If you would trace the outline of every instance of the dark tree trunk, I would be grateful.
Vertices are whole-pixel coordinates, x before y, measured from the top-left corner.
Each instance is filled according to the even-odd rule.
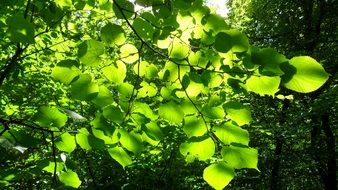
[[[275,146],[276,146],[274,154],[274,160],[272,165],[271,178],[270,186],[270,190],[277,190],[279,186],[279,173],[281,160],[283,144],[284,143],[282,139],[283,138],[278,138],[277,137]]]
[[[274,157],[272,165],[271,173],[270,190],[278,190],[279,188],[279,183],[280,177],[279,179],[280,167],[281,163],[282,155],[284,140],[281,134],[276,134],[275,145]],[[279,123],[281,126],[286,124],[286,122],[287,114],[286,114],[288,107],[289,109],[290,101],[286,99],[285,99],[283,103],[283,106],[281,112],[279,116]]]
[[[337,190],[337,175],[335,146],[335,138],[331,129],[329,121],[329,116],[328,114],[324,114],[321,118],[322,122],[322,128],[324,132],[326,137],[327,155],[326,166],[327,164],[327,170],[326,175],[323,175],[323,179],[325,188],[327,190]]]

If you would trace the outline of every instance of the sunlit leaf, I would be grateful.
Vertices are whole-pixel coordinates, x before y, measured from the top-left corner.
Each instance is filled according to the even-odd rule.
[[[252,76],[246,81],[246,85],[249,91],[251,91],[261,95],[269,95],[273,96],[275,93],[279,91],[279,85],[281,81],[281,78],[278,76],[274,77],[264,76]]]
[[[51,75],[54,79],[59,81],[67,85],[71,83],[74,79],[75,77],[79,76],[81,72],[79,68],[78,69],[79,64],[77,61],[67,59],[69,60],[64,60],[58,63],[53,69]]]
[[[90,40],[88,40],[82,43],[78,46],[78,57],[83,64],[90,66],[98,66],[101,62],[102,61],[100,57],[104,52],[104,46],[102,43],[92,39]]]
[[[199,118],[195,116],[188,116],[184,118],[184,121],[183,130],[188,137],[196,136],[200,136],[204,135],[207,131],[207,127],[201,118]]]
[[[71,88],[71,94],[73,98],[80,100],[91,100],[96,97],[99,91],[99,87],[98,84],[92,81],[92,78],[90,74],[81,74],[78,79],[74,82],[72,83]]]
[[[81,128],[76,135],[76,141],[79,146],[83,149],[89,150],[94,149],[98,149],[100,150],[104,148],[104,141],[95,137],[91,134],[90,134],[86,128]]]
[[[123,62],[130,64],[136,62],[139,58],[138,50],[134,45],[130,44],[127,44],[123,45],[120,49],[120,57]]]
[[[76,173],[70,169],[66,170],[68,171],[63,172],[59,175],[59,179],[65,186],[74,187],[72,188],[77,188],[81,185],[81,181],[78,176],[77,173]]]
[[[160,117],[169,121],[170,122],[174,123],[179,124],[182,122],[184,115],[184,114],[181,108],[177,103],[173,102],[167,102],[169,103],[165,103],[161,105],[160,105],[159,109],[159,113]]]
[[[124,168],[129,165],[133,163],[132,162],[131,158],[125,150],[121,147],[116,147],[108,149],[108,151],[111,157],[115,160]]]
[[[126,40],[125,34],[123,28],[120,26],[115,24],[109,23],[108,22],[101,30],[101,38],[104,43],[110,46],[117,45],[123,45]]]
[[[219,162],[211,165],[204,169],[203,175],[203,179],[211,186],[217,190],[221,190],[230,183],[230,182],[235,176],[234,169],[227,164],[223,162]]]
[[[126,70],[126,66],[122,61],[118,61],[114,64],[103,68],[102,71],[104,75],[108,80],[117,84],[122,83],[123,83],[124,80],[126,76],[127,68]]]
[[[222,154],[223,160],[227,162],[229,166],[233,167],[237,169],[246,168],[250,168],[257,169],[258,157],[258,152],[256,149],[245,147],[233,146],[229,146],[227,147],[223,147],[221,152]]]
[[[289,62],[282,65],[282,69],[286,74],[282,77],[283,81],[282,82],[285,87],[291,90],[302,93],[308,93],[316,90],[324,84],[328,80],[329,76],[325,71],[323,67],[315,60],[308,56],[299,56],[291,59]]]
[[[143,149],[143,146],[141,136],[138,134],[131,132],[130,133],[126,131],[122,130],[119,131],[119,132],[121,136],[120,138],[120,142],[123,147],[132,152],[135,154],[139,154]]]
[[[62,134],[59,139],[55,143],[56,146],[59,150],[64,151],[70,153],[75,150],[76,146],[75,137],[71,135],[67,132],[63,134]]]
[[[44,127],[61,127],[65,125],[67,121],[67,117],[64,113],[60,112],[57,108],[53,107],[51,107],[43,106],[39,108],[38,116],[36,122],[40,125]]]
[[[228,122],[222,125],[217,125],[213,127],[213,131],[220,141],[224,142],[223,143],[228,145],[232,143],[240,143],[244,145],[248,145],[249,141],[249,134],[247,130],[243,129],[240,127],[231,123],[232,122]]]
[[[224,106],[224,107],[229,118],[234,121],[240,126],[247,124],[248,124],[252,121],[251,112],[249,106],[246,106],[239,102],[230,101],[232,102],[227,102]]]
[[[186,142],[181,144],[179,148],[180,151],[182,155],[186,157],[186,162],[191,162],[195,160],[195,159],[202,160],[207,160],[211,158],[214,155],[215,151],[215,144],[213,140],[209,137],[192,137]]]

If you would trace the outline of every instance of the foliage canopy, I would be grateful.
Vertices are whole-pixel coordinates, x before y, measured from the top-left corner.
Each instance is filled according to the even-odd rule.
[[[99,160],[108,155],[125,169],[137,165],[137,161],[148,155],[160,158],[169,145],[181,153],[181,157],[188,163],[199,161],[204,163],[203,179],[214,189],[223,189],[235,177],[235,169],[252,168],[257,170],[258,150],[249,146],[249,135],[245,127],[253,120],[250,109],[250,102],[240,102],[241,98],[252,92],[264,96],[275,96],[283,87],[301,93],[314,92],[326,82],[328,75],[320,64],[309,56],[299,56],[289,59],[272,49],[261,49],[251,46],[246,36],[237,30],[230,29],[221,17],[213,13],[204,5],[202,0],[174,0],[170,1],[154,0],[136,0],[136,4],[123,0],[93,0],[89,1],[73,0],[27,0],[25,1],[2,1],[0,8],[0,35],[4,36],[0,43],[1,50],[0,95],[0,138],[1,146],[10,152],[1,160],[0,187],[7,187],[14,185],[24,179],[33,179],[51,173],[55,186],[76,188],[97,185],[90,172],[83,172],[79,155],[82,151],[86,154],[93,152],[98,155],[95,159]],[[9,160],[15,159],[16,151],[23,152],[23,171]],[[47,183],[53,182],[47,178]]]

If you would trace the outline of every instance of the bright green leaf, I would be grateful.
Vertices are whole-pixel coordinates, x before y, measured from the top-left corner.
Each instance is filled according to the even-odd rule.
[[[67,85],[71,83],[74,79],[75,77],[79,76],[81,72],[79,68],[78,69],[79,64],[77,61],[68,59],[66,60],[60,61],[53,69],[51,75],[54,79],[59,81]]]
[[[108,80],[117,84],[123,83],[124,80],[126,76],[127,68],[126,70],[126,65],[121,61],[117,61],[116,64],[111,65],[103,68],[102,71],[104,75]]]
[[[82,43],[78,46],[78,57],[82,63],[88,66],[98,66],[101,62],[102,61],[100,57],[103,53],[104,55],[104,46],[102,43],[92,39],[90,40],[88,40]]]
[[[249,141],[249,134],[247,130],[243,129],[240,127],[231,123],[232,122],[228,122],[223,125],[219,126],[219,125],[214,126],[213,129],[214,132],[218,139],[224,143],[224,144],[229,145],[232,143],[239,143],[244,145],[248,145]]]
[[[135,154],[139,154],[143,149],[143,145],[142,140],[140,135],[133,132],[129,132],[122,130],[119,131],[119,132],[121,136],[120,138],[120,142],[123,147],[132,152]]]
[[[160,117],[169,121],[170,122],[174,123],[179,124],[182,122],[184,115],[184,114],[181,108],[177,103],[173,102],[167,102],[169,103],[165,103],[161,105],[160,105],[159,109],[159,113]]]
[[[99,91],[99,87],[97,83],[93,82],[92,79],[91,75],[86,73],[87,74],[81,74],[79,78],[71,84],[71,94],[73,98],[80,100],[85,100],[85,101],[94,99],[97,95]]]
[[[184,121],[183,130],[188,137],[196,136],[200,136],[204,135],[207,131],[207,127],[201,118],[197,118],[196,116],[188,116],[184,118]]]
[[[258,152],[256,149],[244,147],[233,146],[229,146],[227,147],[223,147],[221,153],[224,161],[226,161],[230,166],[235,168],[237,169],[246,168],[250,168],[257,169],[258,157]]]
[[[69,169],[65,172],[63,172],[59,175],[59,179],[65,186],[74,187],[72,188],[77,188],[81,185],[81,181],[78,176],[75,172]]]
[[[119,123],[121,123],[123,121],[124,117],[124,115],[122,111],[119,107],[112,105],[108,106],[103,109],[103,114],[106,119]]]
[[[39,125],[45,127],[61,127],[65,125],[68,119],[66,115],[58,110],[57,108],[53,107],[51,107],[43,106],[39,108],[38,116],[37,120],[36,120]]]
[[[261,95],[269,95],[273,96],[279,89],[279,85],[281,81],[281,78],[278,76],[274,77],[264,76],[252,76],[246,81],[246,85],[249,91],[251,91]]]
[[[62,151],[66,151],[66,152],[70,153],[75,150],[76,146],[75,137],[71,135],[67,132],[63,134],[59,137],[61,138],[55,142],[56,147],[60,150]]]
[[[192,137],[186,142],[181,144],[179,148],[180,151],[182,155],[186,157],[186,161],[189,162],[195,161],[193,160],[196,159],[203,161],[210,159],[214,154],[215,152],[215,144],[213,140],[209,137]]]
[[[120,57],[123,62],[130,64],[136,62],[139,58],[138,50],[134,45],[130,44],[127,44],[123,45],[120,49]]]
[[[221,190],[230,183],[230,182],[235,176],[234,169],[225,163],[224,162],[220,162],[211,165],[204,169],[203,175],[203,179],[211,186],[217,190]]]
[[[246,106],[239,102],[230,101],[232,102],[227,102],[224,106],[224,107],[229,118],[234,121],[240,126],[247,124],[248,124],[252,121],[251,112],[249,106]]]
[[[113,46],[114,44],[119,45],[123,45],[126,40],[125,34],[123,28],[120,26],[115,24],[109,23],[108,22],[101,30],[101,38],[104,43],[110,46]]]
[[[76,141],[77,143],[81,148],[86,150],[97,149],[101,150],[104,149],[104,141],[95,137],[91,134],[90,134],[86,128],[81,128],[76,135]]]
[[[282,70],[286,73],[283,77],[283,85],[287,88],[294,91],[302,93],[306,93],[311,92],[316,90],[320,87],[327,81],[329,76],[324,69],[317,61],[312,58],[308,56],[300,56],[292,58],[288,63],[282,65]]]
[[[133,163],[132,162],[131,158],[125,150],[121,147],[116,147],[108,149],[108,151],[111,157],[119,163],[124,168],[129,165]]]

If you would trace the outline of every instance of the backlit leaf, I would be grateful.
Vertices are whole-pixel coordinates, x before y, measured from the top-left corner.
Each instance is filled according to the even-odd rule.
[[[45,127],[61,127],[65,125],[67,121],[67,117],[64,113],[60,112],[57,108],[53,107],[52,107],[43,106],[39,108],[38,116],[37,120],[36,120],[39,125]]]
[[[269,95],[273,96],[275,93],[279,91],[279,86],[281,79],[279,76],[274,77],[264,76],[252,76],[246,81],[246,85],[249,91],[251,91],[261,95]]]
[[[282,77],[283,81],[282,82],[285,87],[291,90],[302,93],[308,93],[316,90],[324,84],[327,80],[329,76],[324,69],[317,61],[312,58],[308,56],[299,56],[291,59],[289,62],[282,65],[282,69],[286,74]]]
[[[120,26],[115,24],[109,23],[108,22],[101,30],[101,38],[104,43],[110,46],[117,45],[123,45],[126,40],[125,34],[123,28]]]
[[[184,115],[184,114],[181,108],[177,103],[173,102],[167,102],[169,103],[165,103],[161,105],[160,105],[159,109],[159,113],[160,117],[169,121],[170,122],[174,123],[179,124],[182,122]]]
[[[59,180],[66,186],[70,187],[77,188],[81,185],[81,181],[78,176],[77,173],[76,173],[70,169],[66,170],[68,171],[62,172],[59,176]]]
[[[243,129],[240,127],[231,123],[232,122],[228,122],[222,125],[217,125],[213,127],[214,134],[216,135],[218,139],[224,143],[224,144],[229,145],[232,143],[239,143],[244,145],[248,145],[249,143],[249,134],[247,130]]]
[[[82,63],[88,66],[98,66],[101,62],[102,61],[100,57],[103,53],[104,55],[104,46],[102,43],[92,39],[90,40],[88,40],[82,43],[78,46],[78,57]]]
[[[186,142],[181,144],[179,148],[181,154],[186,157],[186,161],[188,162],[192,162],[196,159],[204,161],[209,159],[214,155],[215,151],[215,144],[213,140],[209,137],[192,137]]]
[[[78,79],[74,82],[72,83],[71,88],[71,94],[73,98],[80,100],[87,100],[85,101],[91,100],[96,97],[99,91],[99,87],[97,83],[93,82],[92,79],[91,75],[86,73],[87,74],[81,74]]]
[[[227,102],[224,106],[224,107],[229,118],[234,121],[240,126],[247,124],[249,124],[252,120],[250,109],[249,107],[242,104],[243,103],[238,102],[230,101],[232,102]]]
[[[223,147],[221,153],[224,161],[226,161],[230,166],[235,168],[237,169],[246,168],[250,168],[257,169],[258,157],[258,152],[256,149],[244,147],[232,146],[232,145],[228,147]]]
[[[76,146],[75,139],[75,137],[71,135],[67,132],[63,134],[62,134],[59,139],[59,140],[56,141],[55,144],[58,149],[62,151],[66,151],[66,152],[70,153],[75,150]]]
[[[75,77],[79,76],[81,72],[79,68],[78,69],[79,64],[77,61],[67,59],[69,60],[64,60],[59,62],[53,69],[51,75],[54,79],[59,81],[67,85],[69,84],[73,81]]]
[[[224,162],[220,162],[211,165],[204,169],[203,175],[203,179],[211,186],[217,190],[221,190],[230,183],[230,182],[235,176],[234,169]]]
[[[108,151],[111,157],[115,160],[124,168],[129,165],[133,163],[132,162],[131,158],[125,150],[121,147],[116,147],[108,149]]]

